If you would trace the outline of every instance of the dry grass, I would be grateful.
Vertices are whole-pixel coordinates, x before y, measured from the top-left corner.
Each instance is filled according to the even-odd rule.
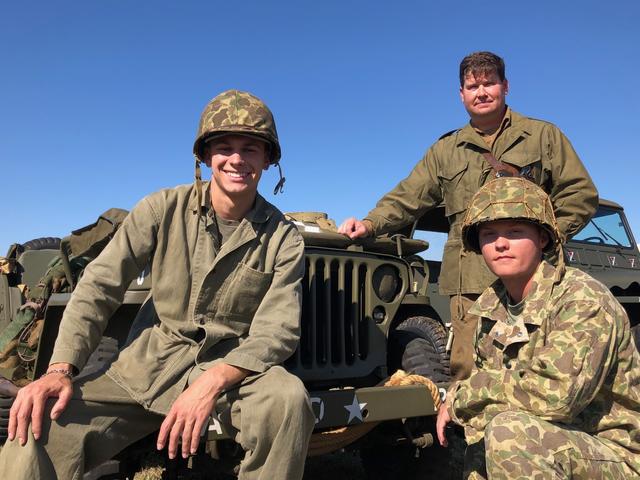
[[[147,467],[138,472],[134,475],[133,480],[162,480],[162,475],[164,471],[164,468],[159,466],[155,466],[151,467]]]

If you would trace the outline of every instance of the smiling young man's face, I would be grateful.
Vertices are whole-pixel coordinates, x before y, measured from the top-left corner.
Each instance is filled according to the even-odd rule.
[[[495,275],[508,282],[515,282],[525,285],[531,279],[541,261],[543,250],[549,241],[549,235],[541,228],[529,222],[513,220],[497,220],[481,224],[478,229],[478,236],[481,252],[488,267]]]
[[[263,170],[267,169],[269,164],[267,143],[254,137],[230,134],[215,138],[207,143],[205,163],[212,169],[212,181],[219,192],[230,198],[246,195],[254,196]]]

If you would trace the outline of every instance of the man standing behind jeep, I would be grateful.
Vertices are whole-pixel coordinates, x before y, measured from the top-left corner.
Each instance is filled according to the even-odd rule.
[[[280,366],[296,349],[300,335],[301,283],[304,272],[303,240],[294,225],[256,191],[263,170],[280,161],[280,146],[272,113],[260,99],[246,92],[230,90],[215,97],[203,111],[193,149],[196,159],[195,184],[162,190],[140,200],[100,256],[87,267],[64,313],[47,374],[20,390],[11,409],[8,436],[0,456],[0,479],[81,479],[83,471],[101,464],[135,441],[159,429],[157,449],[167,448],[169,457],[194,455],[211,414],[216,415],[246,452],[239,473],[239,478],[302,479],[308,443],[315,421],[303,382]],[[122,349],[107,371],[71,382],[74,373],[80,372],[98,343],[109,320],[123,300],[127,287],[149,263],[152,274],[151,298],[140,309],[137,319],[144,325]],[[211,181],[203,184],[200,177],[200,162],[212,169]]]
[[[503,59],[490,52],[475,52],[465,57],[460,64],[459,74],[461,99],[471,121],[463,128],[445,134],[431,147],[409,175],[390,192],[384,196],[362,221],[352,218],[345,220],[338,231],[352,238],[379,235],[396,230],[417,220],[430,209],[444,203],[450,229],[443,256],[443,262],[439,283],[440,292],[449,296],[454,339],[451,354],[451,372],[455,379],[467,378],[473,365],[473,338],[478,318],[466,313],[474,301],[496,278],[487,268],[481,256],[471,253],[461,254],[461,225],[470,200],[480,187],[496,176],[520,175],[541,186],[550,196],[562,235],[567,239],[584,226],[595,212],[598,201],[597,191],[588,173],[568,140],[557,127],[550,123],[525,117],[512,110],[505,102],[509,87]]]

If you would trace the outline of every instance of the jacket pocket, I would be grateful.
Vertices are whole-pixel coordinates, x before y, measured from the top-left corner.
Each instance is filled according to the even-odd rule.
[[[537,184],[542,184],[544,179],[542,177],[542,163],[540,154],[527,154],[526,152],[510,151],[503,154],[500,160],[516,167],[519,171],[520,175],[533,181]]]
[[[152,399],[156,394],[159,387],[166,378],[175,378],[182,370],[179,363],[184,362],[189,351],[188,344],[163,324],[156,324],[143,330],[126,348],[122,350],[118,358],[111,367],[129,388],[138,393],[139,398]]]
[[[221,316],[238,320],[240,319],[250,323],[258,307],[271,284],[273,276],[273,272],[261,272],[241,263],[239,264],[230,280],[224,296],[221,300],[220,306],[218,312]]]
[[[446,165],[441,171],[439,176],[443,191],[443,197],[445,205],[445,215],[449,217],[466,210],[469,197],[467,185],[464,180],[466,172],[468,168],[468,161],[457,161]]]

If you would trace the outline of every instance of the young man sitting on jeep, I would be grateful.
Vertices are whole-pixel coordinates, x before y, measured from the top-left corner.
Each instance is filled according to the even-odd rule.
[[[185,458],[195,453],[210,416],[216,415],[246,452],[239,478],[302,479],[308,441],[315,423],[308,395],[301,381],[280,366],[296,349],[300,333],[301,283],[304,271],[303,240],[293,224],[256,192],[262,171],[280,160],[280,147],[272,114],[264,103],[249,93],[230,90],[211,100],[202,115],[193,151],[197,158],[195,184],[162,190],[144,198],[131,212],[103,252],[86,269],[64,313],[49,367],[44,376],[20,390],[11,409],[7,441],[0,454],[0,479],[81,478],[83,472],[103,463],[128,445],[158,430],[157,449],[167,448],[170,459],[180,453]],[[151,298],[141,308],[136,321],[143,325],[123,348],[108,370],[72,382],[73,375],[82,369],[132,282],[148,264],[152,270]],[[203,184],[200,179],[200,161],[212,169],[211,183]]]

